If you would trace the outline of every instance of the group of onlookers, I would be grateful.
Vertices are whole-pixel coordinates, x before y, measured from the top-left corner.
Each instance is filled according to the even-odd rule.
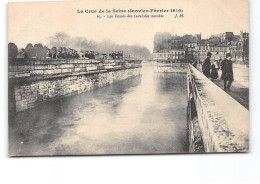
[[[123,51],[112,51],[112,53],[109,53],[109,56],[113,59],[123,59]]]
[[[123,59],[123,51],[113,51],[107,54],[105,53],[99,54],[98,52],[92,51],[84,51],[79,54],[77,50],[71,48],[61,47],[53,47],[50,49],[47,47],[40,44],[36,44],[33,46],[32,44],[28,44],[26,48],[24,49],[20,49],[20,51],[15,51],[18,53],[13,57],[20,58],[39,58],[37,59],[46,58],[59,59],[74,58],[78,58],[97,59],[115,59],[113,60],[119,59]]]
[[[95,59],[95,55],[99,55],[99,53],[95,53],[94,51],[86,51],[84,55],[82,55],[86,58],[91,59]]]
[[[231,85],[234,80],[233,71],[233,63],[231,59],[232,57],[230,53],[227,53],[225,59],[223,60],[215,60],[212,64],[210,60],[212,55],[209,51],[207,54],[207,57],[202,65],[202,71],[205,76],[209,78],[211,78],[212,81],[220,77],[218,75],[218,70],[221,69],[222,71],[221,78],[224,82],[224,90],[227,91],[231,91],[230,89]]]
[[[77,51],[73,49],[64,47],[58,47],[60,48],[53,47],[52,49],[48,49],[47,56],[46,58],[60,59],[71,58],[79,58],[79,55]]]
[[[90,59],[98,59],[96,58],[105,59],[112,59],[116,60],[117,59],[123,59],[123,51],[111,51],[113,52],[106,54],[108,53],[104,53],[100,54],[99,52],[89,51],[85,51],[85,53],[81,55],[82,57]]]

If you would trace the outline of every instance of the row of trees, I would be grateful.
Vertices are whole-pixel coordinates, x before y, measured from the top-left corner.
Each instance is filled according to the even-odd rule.
[[[13,43],[9,43],[8,46],[8,58],[11,59],[9,58],[13,59],[11,58],[16,58],[18,54],[18,47]]]
[[[49,50],[49,48],[39,43],[39,44],[32,45],[31,43],[27,44],[27,45],[24,50],[23,48],[18,51],[18,47],[13,43],[9,43],[8,46],[8,57],[9,59],[18,58],[46,58],[47,54]]]

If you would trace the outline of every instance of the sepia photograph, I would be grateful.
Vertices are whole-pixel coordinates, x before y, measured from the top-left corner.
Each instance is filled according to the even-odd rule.
[[[249,0],[167,0],[157,1],[153,0],[143,1],[132,0],[121,1],[91,1],[8,2],[8,153],[10,157],[49,156],[160,154],[249,153],[249,68],[250,64],[249,49]]]

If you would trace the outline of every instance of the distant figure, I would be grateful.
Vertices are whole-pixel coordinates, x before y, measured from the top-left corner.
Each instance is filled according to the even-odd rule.
[[[192,64],[196,69],[197,67],[197,60],[195,59]]]
[[[218,78],[218,64],[216,60],[215,60],[213,64],[211,66],[211,72],[210,76],[212,80],[213,81]]]
[[[220,70],[222,61],[221,57],[218,61],[218,67]]]
[[[209,78],[210,76],[210,72],[211,66],[210,59],[212,54],[209,52],[207,53],[207,57],[204,62],[202,66],[202,70],[204,75]]]
[[[115,52],[113,50],[111,55],[112,57],[112,59],[115,59]]]
[[[46,58],[52,58],[52,53],[50,49],[48,49],[46,56]]]
[[[122,60],[123,58],[123,51],[120,51],[119,54],[119,59]]]
[[[231,57],[232,59],[232,57],[230,53],[228,53],[227,52],[226,57],[222,62],[221,66],[222,70],[222,74],[221,79],[224,80],[224,90],[227,91],[231,91],[230,88],[231,85],[234,80],[233,73],[233,69]]]
[[[85,58],[89,58],[89,52],[87,50],[85,53]]]

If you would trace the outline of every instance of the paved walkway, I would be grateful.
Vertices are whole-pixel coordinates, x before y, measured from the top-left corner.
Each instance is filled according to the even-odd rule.
[[[231,91],[227,92],[227,93],[242,105],[249,110],[249,71],[248,67],[241,65],[237,64],[233,64],[234,82],[233,82],[231,87]],[[213,82],[222,89],[224,89],[224,87],[223,80],[219,79],[217,79],[213,81]],[[219,78],[221,75],[221,70],[219,70]],[[201,72],[201,66],[200,66],[198,68]]]

